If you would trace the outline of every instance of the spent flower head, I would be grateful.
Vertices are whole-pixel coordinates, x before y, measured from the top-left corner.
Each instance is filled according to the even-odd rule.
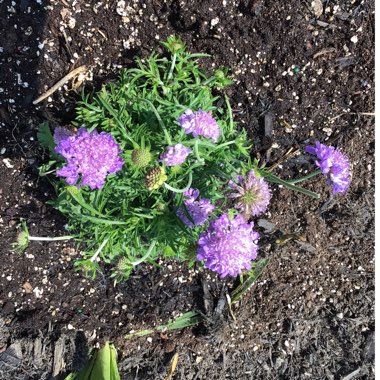
[[[195,137],[199,135],[204,137],[209,138],[215,143],[219,137],[221,132],[219,126],[215,120],[208,112],[201,110],[194,112],[188,108],[178,119],[178,122],[184,130],[186,134],[191,134]]]
[[[271,194],[268,186],[263,177],[257,177],[254,170],[251,170],[247,176],[238,176],[236,179],[236,183],[230,180],[229,185],[234,191],[229,194],[228,197],[234,199],[235,203],[234,207],[242,212],[242,214],[247,220],[253,216],[257,216],[265,212],[270,202]]]
[[[203,198],[196,200],[199,195],[199,190],[191,188],[182,194],[187,198],[184,202],[183,206],[177,210],[177,215],[185,225],[191,228],[199,225],[203,225],[207,220],[209,216],[216,207],[212,204],[211,204],[210,200]],[[186,210],[185,212],[184,207]]]
[[[29,244],[29,232],[26,223],[23,221],[21,224],[21,229],[22,229],[17,236],[17,241],[11,244],[12,248],[12,251],[17,252],[22,252],[26,250],[28,248]]]
[[[164,169],[161,167],[155,167],[148,170],[145,176],[145,184],[149,191],[150,190],[154,190],[159,188],[167,180],[167,176],[165,173]]]
[[[198,251],[197,260],[205,260],[205,267],[220,274],[222,278],[228,275],[235,277],[240,274],[245,270],[250,270],[252,266],[251,261],[256,259],[258,248],[256,242],[259,238],[259,234],[253,230],[253,222],[248,224],[242,215],[237,215],[234,219],[230,219],[227,213],[223,213],[217,220],[211,222],[210,226],[206,232],[200,234],[198,242]]]
[[[80,178],[79,186],[84,186],[88,185],[91,189],[99,189],[103,187],[106,177],[110,173],[114,173],[122,169],[123,163],[123,159],[119,156],[121,152],[119,146],[114,139],[109,133],[103,132],[99,133],[95,130],[89,132],[84,128],[80,128],[77,133],[73,135],[63,136],[57,132],[58,145],[56,146],[55,151],[63,156],[66,160],[67,164],[56,172],[58,176],[66,177],[66,182],[71,185],[75,185]]]
[[[330,146],[327,146],[316,140],[315,147],[308,145],[305,149],[306,152],[316,156],[315,164],[327,178],[328,184],[332,184],[333,194],[341,192],[344,193],[348,188],[350,184],[349,178],[350,176],[350,165],[346,156],[335,148]]]
[[[173,146],[167,146],[165,152],[161,154],[160,159],[160,161],[164,162],[166,166],[175,166],[180,165],[185,162],[186,159],[189,154],[193,151],[187,147],[179,143]]]

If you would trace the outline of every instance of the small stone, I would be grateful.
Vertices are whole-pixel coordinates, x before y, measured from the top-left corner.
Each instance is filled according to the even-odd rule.
[[[352,41],[355,45],[358,41],[358,38],[355,34],[355,36],[351,37],[350,41],[351,39],[351,43]]]

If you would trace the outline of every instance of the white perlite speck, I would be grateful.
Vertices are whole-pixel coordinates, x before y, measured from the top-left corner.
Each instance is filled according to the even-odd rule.
[[[217,18],[212,19],[210,23],[212,27],[218,24],[220,20],[219,20],[218,16]]]
[[[14,165],[12,165],[10,159],[6,158],[5,158],[2,160],[6,167],[10,169],[14,167]]]
[[[43,293],[43,289],[39,289],[37,286],[33,291],[34,295],[35,293],[36,298],[41,298]]]

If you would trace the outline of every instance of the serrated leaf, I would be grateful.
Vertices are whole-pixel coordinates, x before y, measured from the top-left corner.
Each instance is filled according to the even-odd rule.
[[[44,121],[46,122],[41,123],[38,128],[37,137],[38,140],[42,146],[49,150],[49,152],[55,155],[54,149],[56,144],[55,144],[53,136],[50,130],[48,122]]]

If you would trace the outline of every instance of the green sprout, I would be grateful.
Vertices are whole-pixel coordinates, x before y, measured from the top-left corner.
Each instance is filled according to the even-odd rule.
[[[120,377],[117,366],[117,353],[115,348],[112,343],[106,342],[104,346],[100,349],[95,348],[91,351],[90,356],[85,366],[77,373],[71,373],[63,380],[120,380]]]

